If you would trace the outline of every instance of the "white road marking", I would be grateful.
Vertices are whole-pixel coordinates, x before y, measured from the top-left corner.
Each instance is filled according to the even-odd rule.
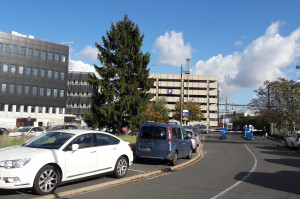
[[[132,169],[128,169],[128,170],[142,173],[145,173],[145,171],[137,170]]]
[[[243,178],[239,181],[234,184],[228,188],[221,192],[217,195],[211,198],[211,199],[215,199],[225,194],[229,191],[237,186],[244,181],[250,176],[252,172],[254,172],[257,166],[257,159],[255,155],[253,153],[246,145],[245,143],[246,150],[247,149],[253,157],[255,161],[253,166],[250,172]]]

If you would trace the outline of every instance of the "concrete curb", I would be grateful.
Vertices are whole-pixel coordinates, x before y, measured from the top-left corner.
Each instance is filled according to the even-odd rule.
[[[75,195],[78,195],[90,192],[107,188],[127,183],[133,182],[147,178],[160,175],[161,174],[180,170],[188,166],[197,162],[203,158],[204,156],[203,150],[204,144],[205,143],[201,142],[198,148],[198,152],[196,157],[190,160],[178,165],[168,168],[147,173],[129,177],[111,181],[112,182],[107,182],[89,186],[76,189],[53,194],[34,198],[37,199],[49,199],[64,198]]]

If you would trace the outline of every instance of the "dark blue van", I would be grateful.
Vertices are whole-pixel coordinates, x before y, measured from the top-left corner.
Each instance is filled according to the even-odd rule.
[[[160,159],[169,160],[171,165],[176,165],[178,158],[192,158],[192,144],[188,134],[184,130],[181,126],[175,124],[155,123],[143,123],[140,127],[137,137],[136,144],[136,159],[145,158]]]

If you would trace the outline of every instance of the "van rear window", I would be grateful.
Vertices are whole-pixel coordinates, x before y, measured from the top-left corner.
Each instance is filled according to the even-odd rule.
[[[149,126],[145,126],[141,128],[140,137],[140,138],[145,139],[155,139],[162,140],[166,139],[167,134],[166,132],[166,128],[162,127]]]

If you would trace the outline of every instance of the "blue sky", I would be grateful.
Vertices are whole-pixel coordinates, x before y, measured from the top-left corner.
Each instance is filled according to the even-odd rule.
[[[70,68],[74,70],[81,70],[88,71],[93,69],[93,64],[100,65],[99,61],[95,59],[98,50],[94,47],[95,42],[102,44],[102,37],[110,27],[111,23],[115,24],[118,20],[122,20],[125,13],[139,26],[141,33],[145,34],[142,51],[151,53],[150,70],[154,73],[169,73],[180,74],[180,63],[187,69],[186,58],[193,58],[190,62],[190,68],[193,74],[218,75],[221,91],[221,103],[226,97],[230,103],[247,104],[254,96],[253,90],[262,84],[266,80],[273,80],[279,77],[296,80],[300,75],[294,67],[300,63],[300,11],[300,0],[208,0],[204,1],[196,0],[187,0],[183,1],[173,0],[114,0],[106,1],[84,0],[62,0],[42,1],[34,0],[20,1],[14,0],[6,1],[2,0],[1,5],[1,11],[2,19],[0,25],[0,31],[9,33],[15,31],[27,35],[33,35],[39,39],[58,43],[65,42],[75,42],[71,46]]]

